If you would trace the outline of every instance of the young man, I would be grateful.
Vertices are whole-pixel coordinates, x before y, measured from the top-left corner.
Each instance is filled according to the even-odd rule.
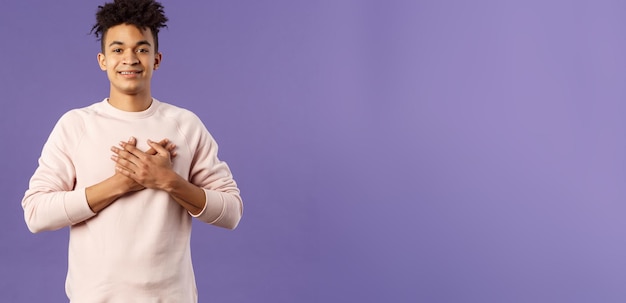
[[[98,54],[98,63],[110,81],[110,97],[88,107],[72,110],[61,117],[44,146],[38,167],[31,180],[22,202],[26,223],[32,232],[58,229],[66,226],[70,228],[66,293],[71,302],[198,302],[190,251],[192,218],[233,230],[241,218],[243,207],[237,186],[226,163],[218,160],[216,143],[197,116],[188,111],[154,99],[151,94],[151,77],[163,58],[158,51],[158,32],[167,21],[161,4],[152,0],[117,0],[99,7],[96,24],[92,30],[102,42],[102,52]]]

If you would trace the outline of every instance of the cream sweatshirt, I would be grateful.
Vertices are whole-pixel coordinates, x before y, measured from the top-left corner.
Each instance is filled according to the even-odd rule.
[[[110,147],[133,136],[137,139],[137,147],[142,150],[148,150],[147,140],[159,141],[166,138],[177,145],[177,155],[173,160],[173,169],[192,183],[204,189],[206,196],[206,207],[195,217],[204,222],[231,229],[236,227],[242,215],[243,206],[239,191],[228,166],[217,158],[217,144],[196,115],[189,111],[154,99],[150,107],[143,112],[127,112],[116,109],[105,100],[87,107],[72,110],[61,117],[44,146],[37,168],[22,201],[27,226],[33,233],[70,227],[66,292],[71,302],[197,302],[197,294],[190,250],[190,239],[193,216],[163,191],[146,189],[121,197],[96,215],[89,209],[85,194],[85,188],[100,182],[113,175],[115,164],[111,159]]]

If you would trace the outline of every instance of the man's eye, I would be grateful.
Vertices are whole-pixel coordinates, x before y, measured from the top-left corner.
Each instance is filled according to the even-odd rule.
[[[147,49],[138,49],[137,52],[142,53],[147,53],[150,51]]]
[[[112,52],[115,53],[120,53],[123,51],[120,49],[112,49]]]

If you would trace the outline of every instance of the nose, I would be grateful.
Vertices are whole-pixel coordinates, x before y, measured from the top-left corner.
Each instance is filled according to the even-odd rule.
[[[135,52],[131,51],[124,53],[123,63],[129,65],[134,65],[139,63],[138,57],[137,56]]]

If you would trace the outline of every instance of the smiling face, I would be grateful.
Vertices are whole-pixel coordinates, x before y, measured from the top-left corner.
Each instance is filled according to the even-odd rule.
[[[150,86],[153,71],[157,69],[161,59],[161,53],[156,53],[154,39],[150,29],[140,29],[133,25],[125,24],[121,24],[109,28],[104,35],[103,52],[98,54],[98,61],[101,69],[106,72],[111,85],[110,90],[110,99],[119,99],[127,97],[137,97],[141,99],[151,99]]]

